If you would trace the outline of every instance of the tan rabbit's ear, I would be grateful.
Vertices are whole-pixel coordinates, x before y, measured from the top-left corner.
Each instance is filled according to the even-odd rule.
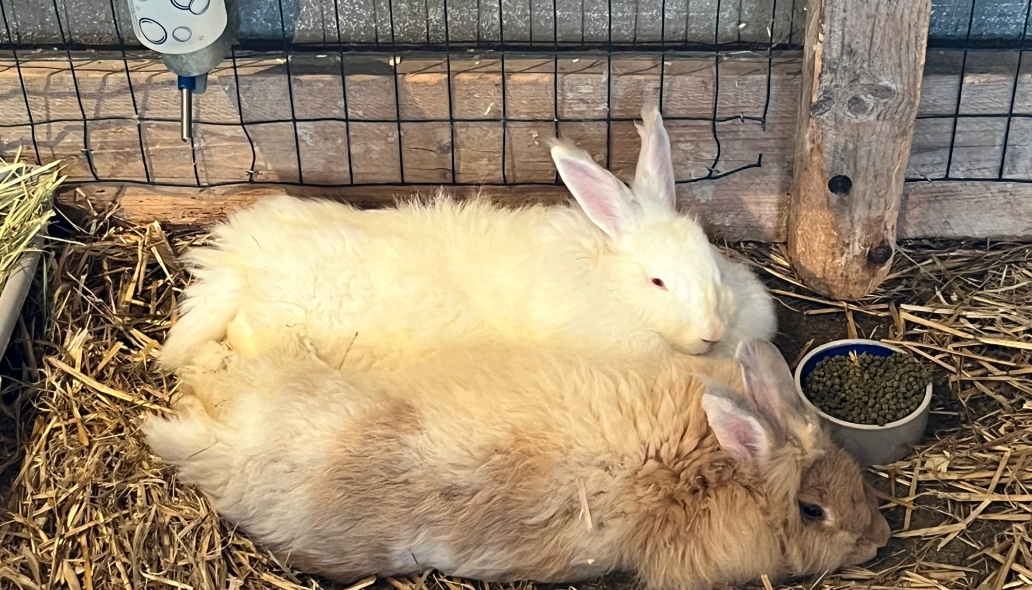
[[[750,402],[734,391],[712,386],[704,393],[701,402],[709,425],[723,450],[739,461],[749,464],[759,465],[769,460],[778,440],[778,431]]]
[[[645,107],[642,114],[643,122],[636,125],[641,141],[641,147],[633,184],[633,189],[636,197],[644,208],[655,204],[659,209],[671,212],[676,210],[676,202],[675,181],[672,163],[670,142],[657,106]]]
[[[795,391],[794,379],[784,358],[774,345],[769,342],[753,338],[739,344],[736,351],[736,359],[741,366],[746,389],[761,410],[780,423],[795,415],[802,409],[802,405]]]

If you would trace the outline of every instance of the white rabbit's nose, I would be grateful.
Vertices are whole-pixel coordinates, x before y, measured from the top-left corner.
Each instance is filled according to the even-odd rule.
[[[710,324],[709,328],[705,336],[700,339],[709,344],[717,344],[722,340],[725,334],[725,329],[723,324],[718,323],[716,324]]]

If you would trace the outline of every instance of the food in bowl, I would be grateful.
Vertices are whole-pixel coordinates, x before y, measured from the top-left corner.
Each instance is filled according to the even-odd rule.
[[[865,352],[858,354],[851,351],[848,355],[828,357],[818,362],[805,378],[804,392],[809,400],[823,412],[837,419],[857,424],[882,426],[902,419],[917,410],[923,400],[931,375],[927,367],[908,355],[897,352],[887,356],[876,356]]]

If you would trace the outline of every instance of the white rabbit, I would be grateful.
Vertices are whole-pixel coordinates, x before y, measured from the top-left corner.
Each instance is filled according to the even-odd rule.
[[[639,127],[643,145],[632,190],[578,149],[559,142],[551,150],[559,172],[580,205],[504,208],[481,199],[459,202],[441,195],[433,201],[364,212],[336,202],[279,197],[264,199],[214,229],[215,245],[196,249],[185,256],[195,280],[186,290],[179,320],[171,329],[161,355],[162,364],[175,370],[191,363],[206,344],[226,338],[237,351],[256,354],[303,335],[326,361],[338,364],[353,347],[349,362],[413,358],[444,346],[485,342],[545,343],[572,349],[647,355],[674,351],[705,355],[721,343],[726,355],[744,338],[772,338],[777,324],[769,294],[748,269],[725,258],[709,242],[698,222],[677,213],[669,141],[658,112],[652,109]]]
[[[597,364],[551,350],[455,349],[425,365],[384,372],[339,370],[314,360],[285,357],[232,357],[225,370],[187,375],[186,392],[172,418],[149,416],[142,427],[152,451],[178,468],[180,481],[201,487],[221,516],[297,569],[348,583],[369,575],[395,576],[435,569],[448,574],[491,581],[571,582],[617,570],[635,572],[653,589],[692,590],[748,582],[765,573],[773,579],[825,572],[871,559],[888,538],[890,530],[854,461],[830,441],[817,419],[799,403],[787,365],[772,344],[754,339],[739,346],[736,358],[692,358],[648,365]]]

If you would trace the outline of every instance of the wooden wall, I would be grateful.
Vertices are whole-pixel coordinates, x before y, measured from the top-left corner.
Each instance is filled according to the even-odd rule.
[[[323,189],[320,193],[375,204],[441,183],[530,183],[538,186],[488,189],[504,199],[565,199],[550,160],[543,139],[558,133],[572,138],[625,179],[631,175],[639,146],[632,121],[645,101],[656,101],[664,73],[663,102],[679,180],[686,181],[762,163],[725,177],[678,185],[683,204],[705,217],[716,234],[733,239],[783,240],[784,213],[791,169],[800,66],[798,54],[787,53],[768,58],[749,54],[726,56],[717,64],[711,54],[669,54],[663,65],[655,55],[628,56],[506,57],[504,78],[498,57],[484,55],[404,57],[394,68],[388,55],[294,55],[288,79],[282,58],[242,57],[213,73],[207,93],[197,97],[194,147],[179,141],[178,96],[173,79],[160,63],[143,56],[76,54],[74,80],[65,54],[21,54],[21,69],[0,53],[0,154],[33,153],[33,129],[42,160],[65,159],[71,181],[103,179],[190,185],[255,181],[318,184],[382,184],[382,188]],[[969,53],[961,89],[961,52],[930,52],[908,177],[936,179],[946,176],[967,182],[911,182],[900,228],[903,236],[1032,235],[1032,163],[1032,61],[1024,59],[1019,73],[1017,52]],[[255,194],[247,186],[204,191],[169,189],[155,198],[133,187],[123,204],[130,216],[202,222]],[[997,182],[1002,164],[1004,177],[1015,182]],[[1016,116],[1007,118],[1012,97]],[[111,197],[110,187],[96,193]]]

